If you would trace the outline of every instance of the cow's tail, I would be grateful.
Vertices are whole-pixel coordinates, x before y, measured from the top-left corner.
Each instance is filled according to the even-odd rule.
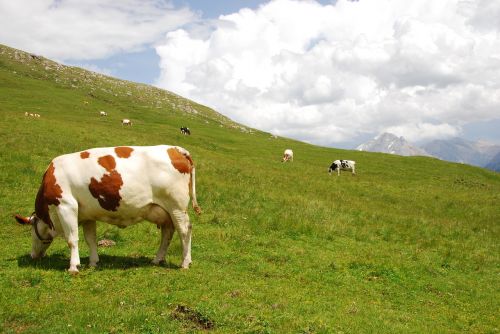
[[[182,154],[189,162],[190,166],[191,166],[190,173],[189,191],[193,207],[195,213],[199,215],[202,211],[197,202],[196,195],[196,187],[195,172],[195,168],[194,163],[191,156],[189,152],[183,148],[178,146],[175,146],[176,150]]]
[[[196,213],[196,214],[200,215],[202,211],[197,202],[196,195],[195,176],[195,168],[193,164],[191,172],[191,182],[190,193],[192,201],[193,208]]]

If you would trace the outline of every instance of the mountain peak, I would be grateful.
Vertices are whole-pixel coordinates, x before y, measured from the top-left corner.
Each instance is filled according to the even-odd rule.
[[[407,156],[421,155],[426,156],[430,156],[427,152],[411,144],[403,137],[399,137],[391,133],[384,132],[373,139],[363,144],[359,145],[356,149],[362,151],[379,152]]]

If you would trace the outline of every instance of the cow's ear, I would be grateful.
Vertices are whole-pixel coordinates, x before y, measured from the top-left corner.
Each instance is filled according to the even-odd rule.
[[[19,224],[24,225],[31,225],[32,223],[32,219],[31,221],[30,217],[24,217],[16,214],[15,217],[16,220]]]

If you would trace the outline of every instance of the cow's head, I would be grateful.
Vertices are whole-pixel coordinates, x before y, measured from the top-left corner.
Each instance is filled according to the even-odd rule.
[[[328,172],[330,173],[336,170],[338,167],[336,163],[332,163],[332,164],[329,168]]]
[[[43,222],[36,214],[33,214],[29,217],[24,217],[19,215],[15,215],[15,218],[18,223],[22,225],[32,225],[32,245],[31,258],[36,259],[45,256],[45,252],[52,242],[55,236],[55,232],[51,229],[49,225]]]

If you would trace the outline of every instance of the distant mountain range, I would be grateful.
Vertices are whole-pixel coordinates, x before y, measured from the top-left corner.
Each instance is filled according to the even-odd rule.
[[[378,152],[387,153],[405,156],[413,156],[417,155],[426,156],[431,156],[430,154],[423,150],[411,144],[402,137],[397,137],[396,135],[389,133],[384,133],[367,142],[358,146],[356,149],[362,151]]]
[[[494,158],[496,154],[500,152],[500,145],[496,145],[479,141],[475,142],[470,141],[460,138],[454,138],[446,140],[434,140],[422,146],[422,148],[434,156],[444,160],[469,164],[477,166],[484,167]]]
[[[417,155],[424,156],[432,156],[443,160],[468,164],[487,168],[496,171],[500,171],[500,145],[493,144],[480,141],[474,142],[459,138],[454,138],[446,140],[435,140],[427,143],[420,147],[410,143],[402,137],[398,137],[390,133],[384,133],[371,140],[358,146],[357,150],[363,151],[380,152],[406,156],[413,156]]]
[[[486,166],[485,164],[485,168],[499,172],[500,172],[500,152],[495,155],[495,156]]]

